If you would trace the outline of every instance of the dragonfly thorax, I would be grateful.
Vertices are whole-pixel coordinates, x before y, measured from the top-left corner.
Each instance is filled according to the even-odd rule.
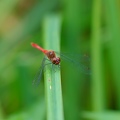
[[[51,50],[47,52],[46,55],[51,62],[56,65],[58,65],[60,62],[60,58],[58,57],[56,57],[56,55],[54,51]]]

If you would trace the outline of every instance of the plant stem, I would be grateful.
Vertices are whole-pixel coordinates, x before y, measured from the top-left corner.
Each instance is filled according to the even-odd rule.
[[[47,120],[63,120],[63,106],[62,99],[61,82],[60,69],[58,69],[58,66],[55,66],[55,71],[52,66],[53,65],[48,65],[50,66],[46,66],[45,75],[44,73],[45,81],[45,89],[46,93],[47,109]],[[44,46],[46,49],[50,49],[58,51],[60,51],[60,31],[61,23],[61,19],[60,15],[56,14],[50,14],[50,15],[46,17],[44,24]]]

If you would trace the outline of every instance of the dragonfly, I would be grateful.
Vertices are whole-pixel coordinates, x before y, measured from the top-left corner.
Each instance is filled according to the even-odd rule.
[[[41,51],[45,56],[42,61],[41,66],[35,77],[33,81],[33,85],[38,85],[40,82],[42,74],[42,70],[43,71],[45,66],[49,64],[55,65],[60,67],[61,59],[61,58],[68,61],[72,63],[79,68],[80,68],[80,70],[86,74],[90,75],[91,73],[91,71],[88,67],[81,63],[80,62],[79,58],[82,58],[82,56],[80,55],[76,55],[76,56],[71,54],[71,55],[69,53],[69,56],[71,56],[72,57],[69,57],[67,55],[60,53],[57,52],[53,50],[47,50],[43,48],[37,44],[32,42],[31,45],[33,47]],[[45,64],[46,60],[50,61],[50,63]],[[89,57],[86,55],[84,55],[83,59],[85,57]],[[57,55],[57,54],[60,56],[59,58]]]

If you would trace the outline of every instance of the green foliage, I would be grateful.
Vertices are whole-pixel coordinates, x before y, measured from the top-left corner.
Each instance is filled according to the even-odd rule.
[[[117,0],[76,0],[70,0],[60,1],[54,0],[50,1],[44,0],[43,1],[37,0],[1,0],[0,5],[0,69],[0,120],[64,120],[88,120],[92,119],[97,120],[119,120],[120,118],[119,114],[120,104],[120,77],[119,73],[120,69],[120,58],[119,54],[120,44],[120,36],[119,32],[120,26],[119,22],[120,20],[119,14],[120,2]],[[77,69],[78,66],[74,66],[74,64],[66,61],[65,63],[61,57],[61,65],[59,69],[57,65],[53,70],[53,65],[47,65],[43,71],[43,75],[39,84],[38,87],[32,86],[32,82],[36,73],[40,67],[43,59],[43,54],[39,51],[31,47],[30,42],[35,42],[44,48],[50,50],[67,53],[81,54],[81,58],[76,60],[80,60],[81,64],[90,67],[91,75],[86,75],[87,68],[82,71],[82,72]],[[87,60],[83,59],[88,55]]]

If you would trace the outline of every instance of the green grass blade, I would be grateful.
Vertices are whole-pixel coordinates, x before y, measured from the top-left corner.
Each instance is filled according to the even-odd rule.
[[[66,6],[66,7],[63,14],[64,16],[64,23],[63,30],[64,32],[62,36],[62,51],[70,53],[74,53],[74,54],[83,52],[81,51],[83,44],[82,33],[83,33],[84,25],[86,25],[82,22],[85,21],[84,16],[84,15],[87,16],[86,14],[82,14],[83,12],[83,2],[85,1],[79,0],[65,0],[63,1]],[[63,79],[63,88],[64,92],[63,94],[64,98],[63,99],[64,103],[65,119],[68,120],[81,120],[79,113],[81,112],[82,104],[81,106],[82,95],[81,97],[82,86],[85,79],[83,78],[83,74],[78,70],[77,70],[75,65],[71,66],[70,64],[67,64],[63,62],[62,64],[63,66],[63,70],[64,74],[63,75],[65,79],[64,81]],[[86,7],[87,9],[87,6]]]
[[[120,86],[119,88],[120,80],[120,57],[119,53],[120,49],[120,32],[119,17],[119,12],[117,6],[117,1],[115,0],[105,0],[106,9],[107,11],[106,10],[107,19],[108,31],[109,29],[111,39],[108,44],[109,48],[108,46],[110,61],[111,59],[110,63],[111,62],[112,71],[114,80],[113,81],[115,85],[116,95],[117,93],[117,100],[116,98],[117,104],[116,103],[118,109],[119,108],[120,110]]]
[[[45,88],[46,94],[47,110],[47,120],[63,120],[63,108],[62,99],[61,82],[60,69],[58,69],[56,68],[56,71],[53,70],[51,64],[50,66],[46,66],[45,75],[44,73],[45,79]],[[60,51],[60,33],[61,21],[61,17],[58,15],[54,15],[52,14],[47,17],[46,18],[44,24],[44,46],[46,49],[50,49],[58,51]],[[55,66],[57,67],[59,66]]]
[[[94,112],[85,111],[82,113],[82,117],[86,120],[120,120],[120,113],[118,111],[114,111],[110,110],[112,111],[108,111]]]
[[[101,5],[101,0],[94,0],[93,4],[92,23],[92,35],[91,48],[92,64],[91,62],[92,70],[92,87],[91,85],[92,91],[92,105],[94,110],[97,111],[102,110],[104,108],[103,91],[103,83],[102,66],[102,52],[101,37],[100,38],[101,34],[101,7],[102,3]]]
[[[0,120],[4,120],[3,117],[4,117],[1,105],[1,100],[0,103]]]

